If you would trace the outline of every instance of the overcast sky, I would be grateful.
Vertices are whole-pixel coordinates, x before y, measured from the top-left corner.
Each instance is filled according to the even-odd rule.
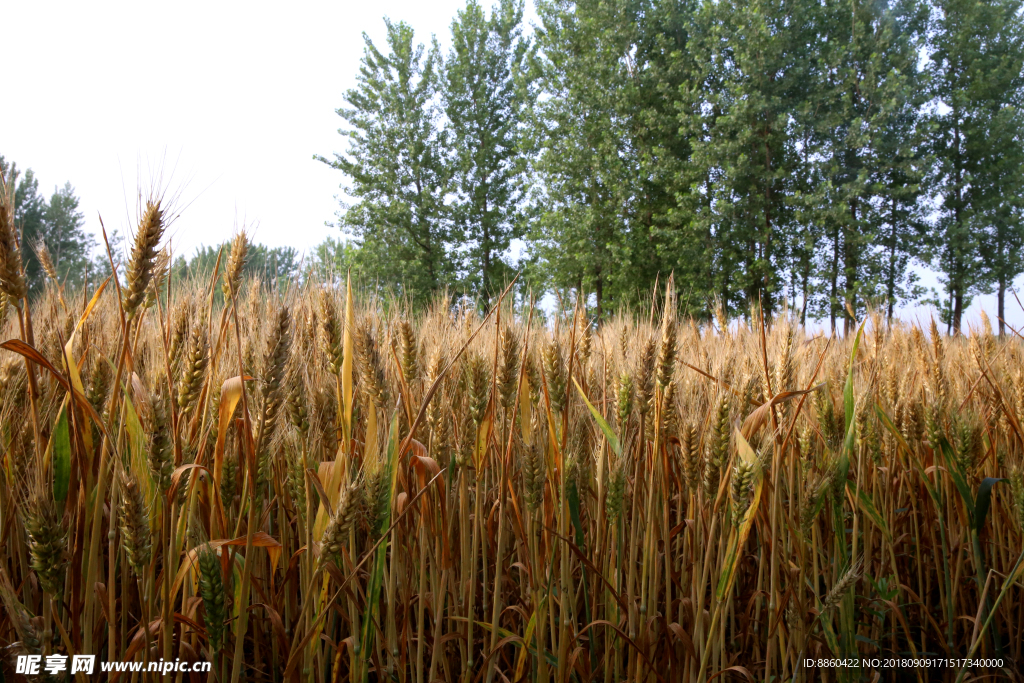
[[[315,152],[330,157],[342,148],[337,110],[345,90],[354,86],[366,31],[378,44],[384,43],[384,15],[413,24],[419,40],[429,43],[432,32],[445,41],[460,0],[405,1],[377,0],[373,2],[293,3],[178,2],[172,3],[3,2],[5,49],[4,107],[0,107],[0,155],[34,169],[47,198],[55,186],[71,180],[80,198],[88,229],[98,233],[100,213],[108,229],[125,227],[135,208],[136,187],[149,187],[151,171],[163,171],[188,205],[172,229],[177,253],[191,253],[196,246],[226,240],[236,222],[258,225],[256,240],[275,246],[291,245],[304,250],[339,231],[324,225],[334,219],[341,173],[313,159]]]
[[[149,188],[153,176],[163,172],[164,184],[179,191],[184,210],[171,231],[176,253],[190,255],[197,246],[227,240],[236,224],[257,225],[255,240],[274,246],[290,245],[304,251],[339,231],[324,224],[334,220],[341,174],[312,158],[342,150],[343,140],[336,134],[342,120],[335,114],[345,90],[353,86],[363,50],[362,31],[379,45],[384,42],[383,16],[410,22],[420,42],[429,43],[432,33],[446,46],[451,21],[464,0],[297,3],[227,2],[4,2],[5,103],[0,109],[0,154],[35,171],[45,196],[68,180],[75,186],[90,231],[98,234],[100,213],[108,229],[132,226],[137,187]],[[976,320],[982,306],[995,318],[994,296],[979,297],[966,316],[968,324]],[[1020,328],[1024,315],[1013,298],[1007,305],[1007,321]],[[902,309],[901,316],[926,320],[931,312],[922,306]],[[934,274],[922,273],[925,285],[939,287]]]

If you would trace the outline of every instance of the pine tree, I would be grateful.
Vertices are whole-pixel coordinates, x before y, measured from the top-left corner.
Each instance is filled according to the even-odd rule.
[[[348,126],[338,132],[348,140],[348,149],[330,161],[316,157],[344,172],[352,186],[343,186],[343,192],[357,201],[351,205],[343,203],[339,215],[341,228],[361,240],[360,259],[368,274],[420,302],[428,300],[433,293],[455,280],[456,266],[451,255],[451,226],[445,199],[448,183],[438,101],[438,47],[435,41],[430,50],[414,43],[414,31],[407,23],[386,21],[388,53],[384,55],[364,33],[365,48],[356,87],[346,92],[345,99],[350,106],[336,110]]]
[[[508,254],[512,240],[523,236],[523,205],[527,179],[524,121],[533,91],[525,70],[530,42],[522,37],[523,0],[502,0],[492,8],[490,19],[475,0],[470,0],[451,25],[453,46],[444,67],[443,84],[444,109],[448,125],[448,148],[453,159],[452,179],[454,226],[465,253],[466,284],[486,300],[497,292],[511,273]]]

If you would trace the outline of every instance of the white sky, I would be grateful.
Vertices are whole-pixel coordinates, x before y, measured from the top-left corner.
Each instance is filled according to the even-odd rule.
[[[306,249],[339,232],[323,224],[334,219],[342,173],[312,159],[315,152],[330,158],[345,142],[336,132],[343,121],[335,114],[345,90],[353,86],[364,44],[360,34],[366,30],[378,45],[385,41],[384,15],[413,24],[419,41],[429,44],[432,32],[445,42],[460,0],[296,3],[233,2],[2,2],[5,62],[5,104],[0,109],[0,154],[34,170],[47,199],[55,186],[70,180],[75,187],[90,231],[99,233],[98,212],[108,228],[124,230],[134,212],[141,167],[143,187],[149,187],[149,169],[174,171],[170,187],[182,189],[183,203],[192,202],[171,229],[177,253],[190,254],[197,245],[218,243],[229,237],[235,223],[258,224],[255,240],[271,245]]]
[[[176,254],[191,254],[199,244],[216,244],[228,238],[236,224],[258,225],[254,240],[273,246],[293,246],[302,252],[339,231],[324,224],[334,220],[342,174],[311,158],[317,153],[329,157],[345,143],[336,131],[343,121],[335,114],[345,90],[353,86],[363,50],[363,30],[380,46],[384,41],[383,16],[410,22],[420,42],[429,43],[432,33],[446,46],[450,24],[464,0],[296,3],[232,2],[113,2],[97,3],[0,0],[4,20],[5,104],[0,109],[0,154],[35,171],[45,196],[68,180],[75,186],[89,231],[99,234],[98,213],[109,229],[127,230],[134,215],[136,189],[159,171],[189,204],[171,230]],[[978,297],[965,318],[975,322],[982,305],[995,320],[994,296]],[[1007,303],[1007,321],[1019,328],[1024,322],[1024,313],[1013,299]],[[902,317],[926,320],[931,313],[923,307],[901,309]],[[924,285],[939,287],[934,275],[923,272]]]

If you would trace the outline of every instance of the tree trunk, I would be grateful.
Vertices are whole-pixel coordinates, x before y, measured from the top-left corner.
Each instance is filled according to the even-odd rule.
[[[955,151],[954,162],[955,194],[954,217],[958,235],[962,234],[963,220],[961,212],[962,206],[962,189],[961,147],[959,119],[959,108],[954,106],[954,141]],[[954,334],[960,334],[961,328],[963,301],[963,283],[957,281],[954,288],[951,292],[953,299],[952,321]],[[952,265],[955,275],[951,275],[951,284],[955,277],[958,281],[963,274],[957,259],[954,258]]]
[[[854,226],[856,222],[857,205],[855,199],[850,201],[851,218],[852,224],[843,231],[844,281],[844,336],[852,333],[855,322],[850,311],[856,313],[856,295],[855,288],[857,269],[857,257],[856,253],[857,245],[852,244],[851,236],[854,232]]]
[[[892,231],[889,252],[889,258],[887,284],[887,322],[890,326],[894,312],[895,285],[896,269],[896,253],[898,234],[897,235],[896,212],[896,201],[894,196],[891,201],[891,212],[890,216]]]
[[[490,265],[490,250],[485,248],[483,256],[481,292],[483,296],[484,307],[485,313],[489,312],[490,290],[488,276]]]
[[[837,298],[839,251],[839,237],[837,228],[833,241],[833,249],[832,266],[830,276],[830,299],[829,303],[831,330],[833,334],[836,332],[836,307],[835,303]]]
[[[997,297],[997,314],[999,325],[999,335],[1001,339],[1005,334],[1005,307],[1006,280],[1004,276],[1000,275],[998,284]]]
[[[488,206],[486,198],[483,203],[483,209],[481,213],[481,220],[483,231],[483,247],[482,290],[485,298],[489,300],[491,284],[490,280],[491,256],[491,247],[489,229],[487,222],[487,216]]]
[[[809,279],[809,268],[805,267],[802,274],[802,303],[800,317],[800,323],[802,327],[806,324],[806,315],[808,299]]]
[[[954,294],[953,321],[953,331],[954,335],[959,335],[961,332],[961,326],[963,310],[963,295],[962,288],[958,287]]]
[[[951,289],[949,300],[949,309],[950,313],[947,322],[947,331],[946,333],[948,337],[952,334],[952,330],[953,318],[952,313],[954,297],[953,291]]]
[[[852,265],[853,256],[852,253],[853,248],[850,242],[850,227],[848,226],[842,230],[843,240],[843,274],[844,294],[843,321],[844,337],[849,336],[851,325],[851,319],[850,310],[854,310],[852,301],[854,280],[851,271],[854,269]],[[851,201],[851,218],[855,221],[853,204]]]
[[[770,179],[766,184],[765,227],[762,258],[763,262],[770,263],[770,255],[773,217],[771,211],[772,191]],[[761,315],[774,313],[774,305],[769,285],[770,281],[770,270],[762,267],[761,286],[762,297],[761,308]],[[766,138],[770,133],[770,128],[765,131],[765,165],[770,178],[772,166],[772,159],[770,146]]]

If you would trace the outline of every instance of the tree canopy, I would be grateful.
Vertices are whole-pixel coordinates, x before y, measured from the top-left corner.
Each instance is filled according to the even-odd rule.
[[[429,49],[415,42],[411,25],[388,20],[386,49],[366,40],[358,86],[345,96],[350,107],[339,109],[349,147],[330,162],[347,176],[340,225],[354,238],[352,260],[386,283],[424,298],[445,287],[488,297],[518,266],[537,289],[582,295],[598,316],[644,297],[656,281],[673,273],[681,309],[701,319],[719,309],[735,315],[758,305],[848,328],[870,305],[892,317],[899,306],[924,296],[917,274],[925,267],[939,272],[944,292],[938,302],[951,329],[959,330],[964,309],[979,292],[996,291],[1001,318],[1006,291],[1024,268],[1020,184],[1024,175],[1021,105],[1024,25],[1018,0],[794,0],[536,0],[537,22],[528,32],[517,0],[502,0],[488,11],[473,0],[453,20],[447,57],[434,39]]]

